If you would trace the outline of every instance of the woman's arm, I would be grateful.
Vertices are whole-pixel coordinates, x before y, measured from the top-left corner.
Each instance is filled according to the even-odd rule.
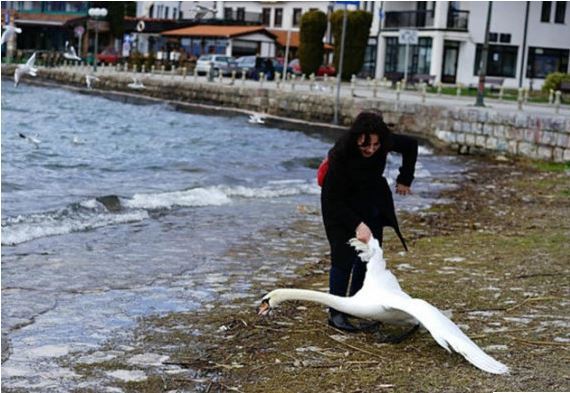
[[[399,174],[396,180],[397,184],[403,186],[400,191],[401,191],[405,194],[409,194],[409,189],[414,178],[415,168],[418,152],[418,143],[416,139],[411,137],[399,134],[393,134],[393,143],[392,150],[402,155],[402,164],[399,170]],[[399,193],[397,188],[397,192]]]

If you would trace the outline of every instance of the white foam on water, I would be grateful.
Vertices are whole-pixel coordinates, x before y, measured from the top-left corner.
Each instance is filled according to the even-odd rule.
[[[6,226],[3,221],[1,245],[14,245],[40,238],[65,234],[94,229],[111,225],[142,221],[149,217],[148,212],[141,210],[115,214],[102,213],[69,215],[68,217],[58,214],[49,213],[30,216],[19,216],[13,219],[7,219]]]
[[[198,188],[182,191],[178,191],[150,194],[136,194],[130,199],[123,200],[124,205],[129,208],[152,209],[169,209],[176,206],[185,207],[218,206],[230,203],[231,201],[225,193],[215,188],[211,187],[209,188]]]

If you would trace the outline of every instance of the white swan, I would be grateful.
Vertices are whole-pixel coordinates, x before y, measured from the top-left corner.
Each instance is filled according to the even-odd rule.
[[[37,68],[33,67],[36,59],[36,53],[35,51],[31,57],[30,57],[26,63],[27,64],[19,64],[16,69],[14,75],[15,86],[17,87],[21,78],[23,75],[28,74],[35,77],[37,72]]]
[[[472,341],[449,319],[439,310],[422,299],[415,299],[403,292],[395,276],[387,269],[382,250],[377,240],[372,237],[367,245],[355,239],[351,239],[350,244],[358,250],[361,259],[368,262],[366,276],[361,290],[351,297],[341,297],[318,291],[298,289],[277,289],[264,296],[259,311],[259,315],[265,315],[280,303],[289,300],[303,300],[317,302],[359,318],[379,321],[388,324],[421,324],[429,331],[438,344],[449,352],[453,349],[474,365],[484,371],[495,374],[508,374],[509,368],[488,355]]]

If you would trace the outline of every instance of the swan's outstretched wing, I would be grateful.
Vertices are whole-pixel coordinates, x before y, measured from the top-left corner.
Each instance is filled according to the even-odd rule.
[[[382,301],[384,306],[391,307],[406,312],[418,320],[431,334],[438,344],[450,352],[452,349],[462,355],[467,360],[474,365],[484,371],[495,374],[504,374],[509,372],[508,367],[493,358],[487,354],[468,337],[449,319],[438,309],[422,299],[408,299],[398,296],[387,296]]]

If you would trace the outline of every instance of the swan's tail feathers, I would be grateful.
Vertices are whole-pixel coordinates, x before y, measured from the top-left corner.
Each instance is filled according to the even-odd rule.
[[[484,371],[495,374],[505,374],[509,372],[508,367],[487,354],[468,337],[449,319],[440,311],[435,307],[423,300],[419,299],[392,299],[399,304],[392,306],[414,316],[430,333],[439,345],[449,351],[451,349],[460,354],[468,361],[478,368]]]

